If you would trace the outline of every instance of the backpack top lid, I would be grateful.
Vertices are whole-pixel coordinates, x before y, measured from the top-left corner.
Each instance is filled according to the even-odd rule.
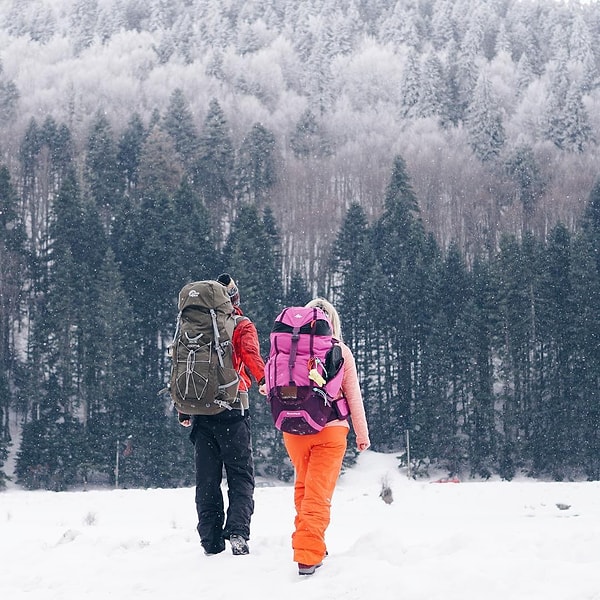
[[[287,307],[276,318],[271,333],[288,332],[295,328],[299,328],[299,333],[312,333],[319,336],[332,336],[332,328],[329,319],[322,309],[315,307]]]
[[[206,309],[214,309],[220,312],[229,313],[233,313],[233,307],[225,286],[217,281],[211,280],[205,280],[188,283],[182,288],[179,294],[178,303],[178,310],[182,312],[185,308],[194,307]]]

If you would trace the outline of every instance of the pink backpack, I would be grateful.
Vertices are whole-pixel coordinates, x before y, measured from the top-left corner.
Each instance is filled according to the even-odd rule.
[[[348,406],[345,398],[338,398],[343,378],[343,361],[340,343],[333,337],[331,324],[327,316],[320,308],[287,307],[276,318],[270,336],[270,352],[265,371],[267,394],[275,426],[282,431],[300,435],[317,433],[331,420],[348,418]]]

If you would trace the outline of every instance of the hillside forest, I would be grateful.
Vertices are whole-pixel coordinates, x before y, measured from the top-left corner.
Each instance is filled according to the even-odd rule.
[[[342,318],[343,338],[355,353],[374,450],[409,455],[414,476],[426,474],[432,465],[463,476],[512,478],[521,474],[558,480],[600,478],[600,49],[600,4],[543,0],[303,0],[8,0],[0,4],[0,487],[10,477],[23,487],[53,489],[118,483],[128,487],[191,485],[193,478],[191,446],[167,399],[159,394],[169,375],[168,347],[174,333],[177,293],[185,283],[229,271],[239,284],[243,310],[256,323],[266,357],[271,323],[282,307],[322,295],[335,302]],[[259,475],[286,480],[293,474],[263,398],[252,393],[255,464]],[[351,438],[346,463],[355,458]]]

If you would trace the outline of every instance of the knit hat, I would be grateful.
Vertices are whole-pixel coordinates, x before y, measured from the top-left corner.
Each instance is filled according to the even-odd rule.
[[[232,278],[228,273],[224,273],[218,276],[217,281],[226,287],[228,294],[233,305],[235,306],[239,305],[240,301],[240,297],[238,288],[235,282]]]

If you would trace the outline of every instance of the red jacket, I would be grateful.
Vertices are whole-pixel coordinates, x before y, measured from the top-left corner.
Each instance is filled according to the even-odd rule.
[[[264,374],[265,364],[260,352],[258,336],[256,328],[253,322],[248,317],[239,319],[234,331],[232,341],[234,351],[233,360],[234,366],[240,375],[240,380],[239,391],[247,391],[251,388],[252,376],[258,382],[264,378]],[[239,306],[234,306],[237,315],[243,316],[243,313]]]

